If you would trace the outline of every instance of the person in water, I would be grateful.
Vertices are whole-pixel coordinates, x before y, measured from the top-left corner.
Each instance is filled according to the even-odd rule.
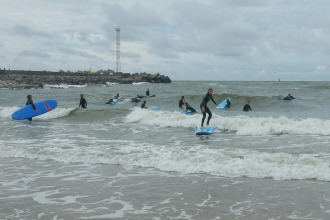
[[[118,99],[120,97],[119,94],[118,92],[116,96],[113,97],[116,99]]]
[[[141,106],[141,108],[147,108],[146,105],[146,100],[144,100]]]
[[[146,95],[146,96],[150,96],[150,92],[149,88],[147,88]]]
[[[33,100],[32,99],[32,95],[27,95],[27,99],[26,106],[31,104],[36,113],[38,113],[38,111],[35,105],[34,104]],[[29,121],[32,121],[32,118],[28,118]]]
[[[109,104],[113,103],[113,99],[110,99],[109,101],[104,104]]]
[[[186,103],[184,104],[186,107],[186,111],[189,111],[193,113],[197,111],[189,105],[188,102],[184,102]]]
[[[296,99],[289,93],[287,97],[291,98],[292,99]]]
[[[136,102],[140,101],[140,97],[141,97],[138,93],[137,96],[136,95],[133,99],[132,97],[132,102]]]
[[[185,98],[183,95],[179,101],[179,108],[182,108],[185,102]]]
[[[230,108],[231,107],[231,103],[229,99],[227,99],[227,103],[226,108]]]
[[[201,124],[201,128],[205,128],[204,125],[204,121],[206,117],[206,113],[208,114],[207,127],[209,124],[210,120],[212,116],[212,114],[208,107],[207,108],[207,103],[211,100],[216,105],[217,105],[213,98],[212,93],[213,95],[213,89],[211,88],[209,88],[207,93],[203,99],[200,105],[200,106],[203,116]]]
[[[86,99],[85,99],[83,94],[80,94],[80,102],[79,107],[84,108],[88,109],[87,108],[87,103]]]
[[[244,104],[243,111],[247,111],[252,110],[250,104],[249,99],[245,105]]]

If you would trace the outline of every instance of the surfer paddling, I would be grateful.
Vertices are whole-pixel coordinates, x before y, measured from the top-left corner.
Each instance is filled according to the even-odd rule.
[[[207,106],[207,103],[211,100],[216,105],[217,105],[213,98],[212,93],[213,95],[213,89],[211,88],[209,88],[207,93],[203,99],[200,105],[200,106],[203,116],[201,124],[201,128],[206,128],[203,125],[206,117],[206,113],[208,113],[208,118],[206,126],[207,125],[208,127],[211,117],[212,117],[212,113],[211,112]]]

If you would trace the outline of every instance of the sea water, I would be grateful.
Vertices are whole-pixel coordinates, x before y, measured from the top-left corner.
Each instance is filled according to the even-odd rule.
[[[252,219],[330,219],[330,112],[330,82],[271,82],[175,81],[170,84],[135,83],[130,85],[117,84],[76,86],[62,85],[48,85],[43,89],[0,89],[0,165],[1,169],[0,188],[0,219]],[[199,106],[209,87],[214,89],[213,97],[218,104],[228,97],[232,98],[231,109],[216,109],[212,102],[207,103],[213,114],[210,124],[217,128],[212,136],[196,136],[195,131],[200,126],[202,116]],[[25,105],[27,94],[32,94],[34,102],[46,99],[58,100],[58,107],[52,111],[34,118],[31,122],[24,120],[19,121],[11,119],[11,114]],[[196,114],[181,114],[178,104],[181,96],[185,96],[186,101],[197,110]],[[139,103],[131,102],[131,98],[137,95],[144,95],[148,87],[155,97],[143,98]],[[78,108],[81,92],[86,97],[88,109]],[[104,104],[119,92],[120,96],[116,104],[110,106]],[[147,106],[158,106],[157,110],[139,108],[144,99]],[[249,99],[252,111],[243,113],[242,108]],[[297,99],[291,100],[282,100],[289,93]]]

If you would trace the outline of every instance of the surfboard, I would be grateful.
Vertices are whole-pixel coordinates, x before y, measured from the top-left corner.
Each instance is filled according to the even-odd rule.
[[[215,127],[211,126],[207,126],[204,128],[198,128],[196,132],[196,135],[210,135],[214,133]]]
[[[183,114],[188,114],[195,113],[197,112],[185,111],[180,112]]]
[[[286,100],[293,100],[294,98],[287,96],[282,99]]]
[[[149,95],[151,96],[146,96],[147,98],[151,97],[155,97],[157,95]]]
[[[35,117],[39,115],[41,115],[50,111],[57,107],[57,101],[55,100],[50,99],[46,100],[34,103],[34,104],[38,111],[38,113],[37,114],[32,106],[32,104],[26,106],[16,111],[11,115],[13,119],[17,120],[21,120]]]
[[[217,109],[223,109],[227,107],[227,100],[228,98],[231,103],[231,99],[232,98],[228,97],[220,103],[216,108]]]
[[[154,110],[158,110],[158,107],[156,106],[151,106],[150,109]]]
[[[112,105],[117,103],[117,99],[113,99],[113,102],[106,105]]]

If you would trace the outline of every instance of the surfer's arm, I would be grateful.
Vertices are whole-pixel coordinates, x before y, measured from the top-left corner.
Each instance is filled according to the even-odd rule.
[[[212,96],[211,99],[212,101],[216,106],[217,104],[214,100]]]
[[[32,103],[32,107],[33,107],[36,113],[38,113],[38,111],[35,105],[33,104],[35,103]]]

